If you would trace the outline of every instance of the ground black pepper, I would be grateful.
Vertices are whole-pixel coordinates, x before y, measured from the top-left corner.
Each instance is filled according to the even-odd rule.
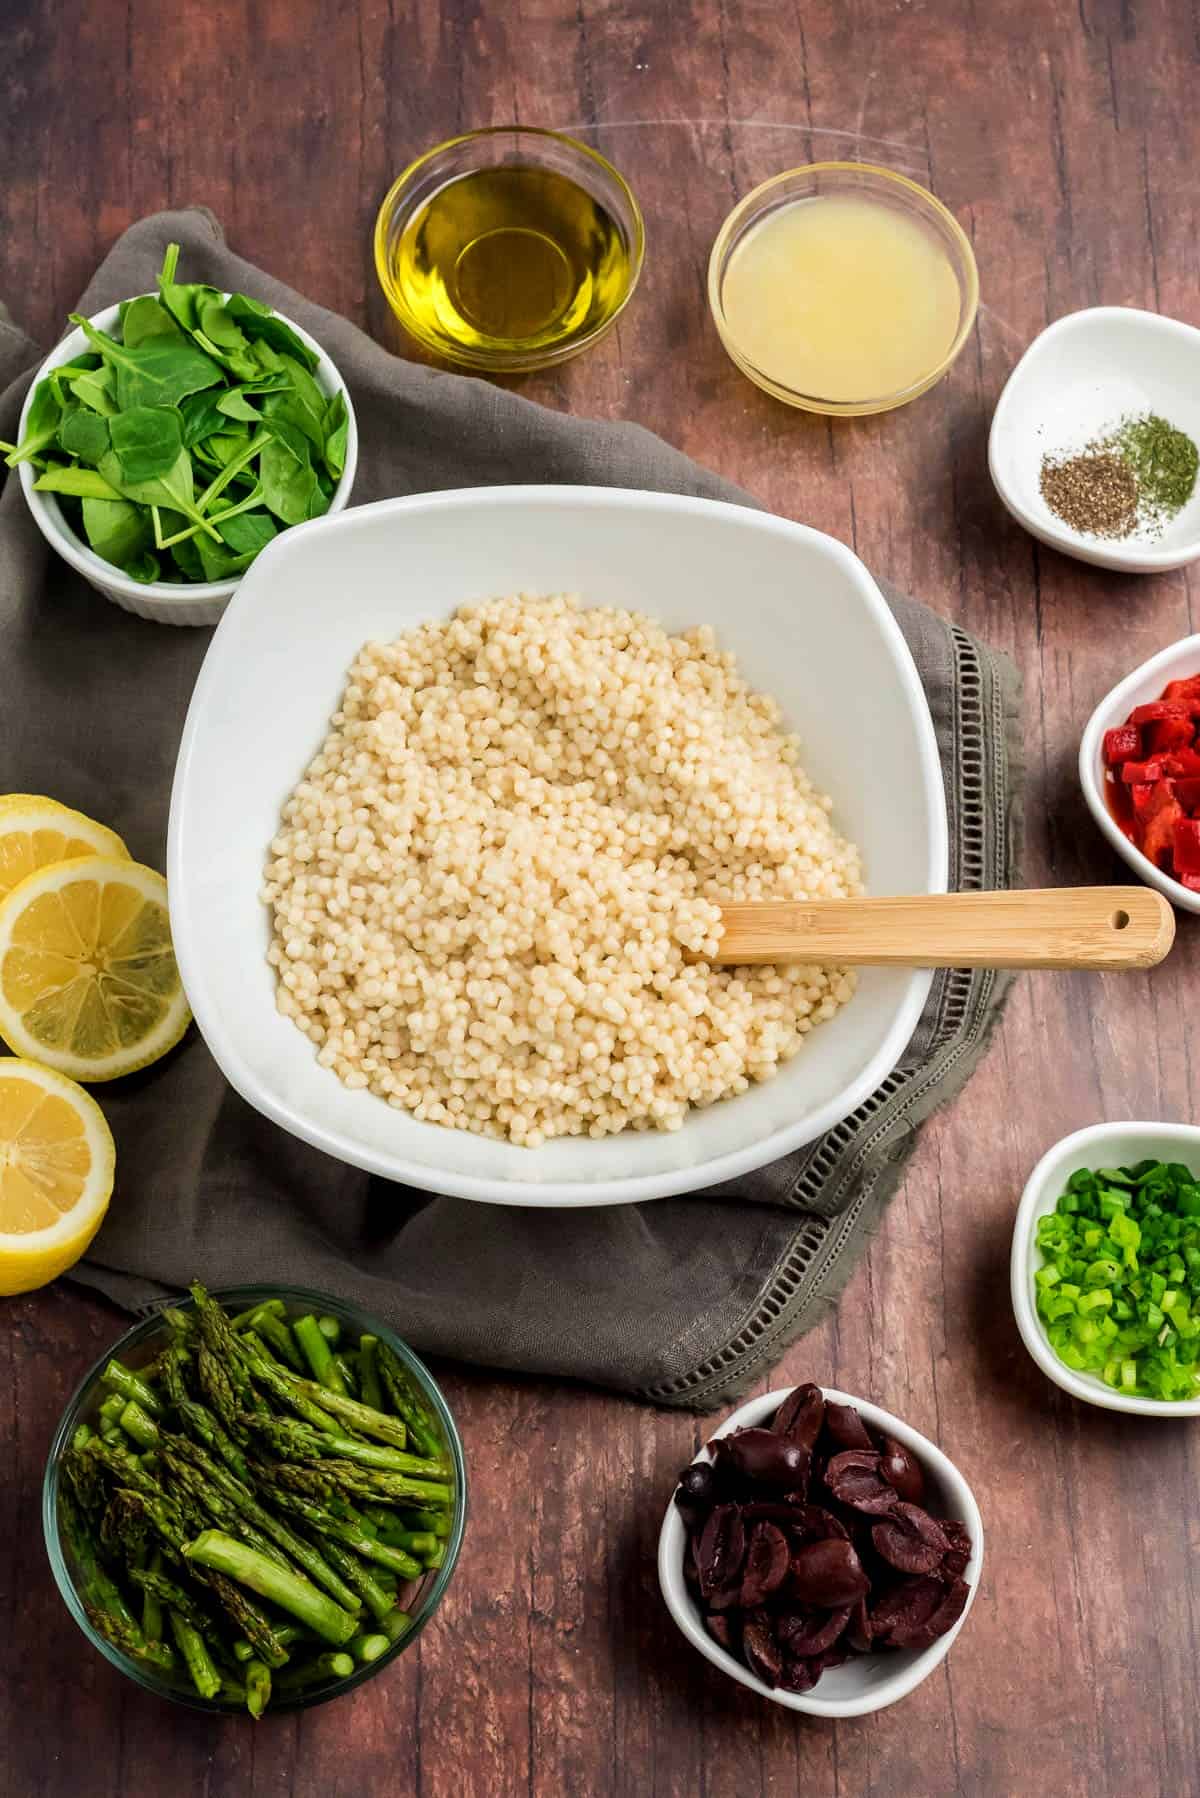
[[[1135,474],[1120,455],[1098,446],[1066,459],[1042,459],[1039,490],[1051,511],[1073,530],[1100,537],[1121,538],[1128,536],[1138,524],[1139,487]]]

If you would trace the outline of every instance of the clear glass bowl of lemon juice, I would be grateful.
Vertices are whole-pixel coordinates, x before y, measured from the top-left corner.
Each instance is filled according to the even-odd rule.
[[[759,185],[728,215],[712,248],[708,274],[709,302],[718,331],[732,360],[756,384],[792,406],[827,414],[865,415],[901,406],[930,388],[950,368],[972,328],[978,304],[978,274],[970,243],[951,213],[928,191],[905,176],[868,164],[827,162],[787,171]]]

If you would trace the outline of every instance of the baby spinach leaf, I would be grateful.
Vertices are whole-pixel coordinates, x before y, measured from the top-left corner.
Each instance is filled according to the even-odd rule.
[[[250,510],[225,519],[219,517],[214,520],[223,540],[230,550],[238,554],[258,554],[277,534],[277,527],[267,512],[260,510]]]
[[[313,450],[322,455],[324,447],[322,413],[313,414],[293,390],[270,394],[263,401],[263,417],[289,446],[299,443],[305,446],[304,450],[293,449],[299,460],[308,459]]]
[[[330,498],[322,489],[318,481],[309,500],[308,506],[306,510],[306,519],[310,520],[324,515],[329,510]]]
[[[202,582],[206,577],[194,539],[188,538],[173,544],[170,552],[183,576],[190,581]]]
[[[257,425],[261,420],[262,415],[258,409],[251,405],[247,396],[248,392],[253,391],[245,386],[238,386],[229,390],[216,402],[217,410],[228,418],[232,418]]]
[[[222,377],[217,364],[192,344],[165,339],[152,339],[136,349],[128,349],[98,330],[80,315],[71,315],[72,322],[78,325],[106,361],[115,366],[117,402],[122,411],[138,405],[173,406],[192,393],[216,385]]]
[[[98,413],[76,406],[63,415],[57,433],[57,442],[66,455],[75,457],[91,466],[95,466],[110,446],[109,424]]]
[[[256,340],[251,343],[251,356],[263,378],[283,373],[283,358],[266,341]]]
[[[54,443],[62,413],[62,405],[55,385],[47,379],[39,383],[32,400],[26,422],[25,433],[17,447],[6,456],[6,465],[11,468],[21,462],[35,458]]]
[[[177,342],[184,342],[184,334],[179,325],[158,298],[147,295],[126,302],[121,311],[121,328],[123,345],[127,348],[136,348],[148,341],[162,338]]]
[[[160,565],[155,555],[148,549],[124,564],[123,571],[130,577],[144,584],[158,583],[161,577]]]
[[[285,355],[282,359],[293,391],[298,399],[317,421],[323,421],[327,405],[327,397],[307,367],[296,360],[293,356]]]
[[[100,472],[118,491],[120,495],[148,506],[169,506],[185,513],[193,522],[195,517],[193,476],[190,459],[186,451],[181,450],[173,466],[161,475],[138,480],[126,479],[118,456],[113,450],[101,459]]]
[[[176,463],[183,448],[183,421],[177,407],[137,406],[117,414],[105,428],[121,466],[123,480],[127,483],[137,483],[168,474]]]
[[[118,566],[123,566],[149,546],[150,534],[146,512],[136,505],[125,500],[84,497],[82,503],[83,524],[87,541],[96,554]]]
[[[215,581],[230,579],[242,573],[252,562],[257,551],[241,554],[235,554],[201,535],[195,540],[205,579]]]
[[[181,403],[180,409],[183,420],[183,437],[184,447],[190,450],[215,432],[228,429],[228,421],[219,408],[221,394],[213,390],[207,390],[185,398]]]
[[[75,400],[103,417],[110,417],[118,411],[115,396],[115,374],[113,368],[102,364],[98,369],[80,371],[70,379],[70,387]]]
[[[240,293],[232,293],[227,303],[227,312],[240,325],[246,337],[257,342],[264,342],[279,353],[293,356],[309,370],[316,369],[318,358],[287,323],[264,304]]]
[[[315,472],[307,459],[300,460],[282,439],[274,438],[263,449],[259,465],[264,501],[268,509],[286,524],[298,524],[309,516],[308,508],[317,486]]]
[[[200,306],[200,327],[206,337],[221,350],[227,352],[248,351],[249,341],[223,301],[209,301]]]
[[[348,415],[343,393],[339,391],[328,404],[324,419],[325,440],[324,447],[324,461],[331,475],[336,479],[340,479],[344,471],[348,442]]]
[[[35,483],[35,490],[56,493],[80,498],[119,499],[123,495],[101,472],[88,468],[72,466],[55,466],[45,470]],[[111,456],[110,452],[102,460],[107,462]]]

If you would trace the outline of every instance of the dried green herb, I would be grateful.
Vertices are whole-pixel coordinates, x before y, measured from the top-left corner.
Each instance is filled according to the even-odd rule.
[[[1158,414],[1125,419],[1110,439],[1110,444],[1133,472],[1137,482],[1139,501],[1143,507],[1168,518],[1172,517],[1191,499],[1200,466],[1200,454],[1194,441]]]

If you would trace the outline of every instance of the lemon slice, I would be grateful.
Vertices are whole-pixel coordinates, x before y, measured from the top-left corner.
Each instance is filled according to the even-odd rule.
[[[128,859],[128,850],[119,836],[101,824],[47,797],[21,794],[0,795],[0,898],[38,868],[57,862],[98,855]]]
[[[75,1264],[91,1242],[105,1214],[112,1191],[115,1155],[112,1136],[98,1104],[73,1081],[50,1069],[25,1060],[0,1058],[0,1295],[7,1296],[43,1286]]]
[[[156,871],[131,861],[95,856],[51,864],[24,878],[0,903],[0,1035],[12,1050],[87,1083],[112,1079],[152,1064],[178,1042],[191,1019],[172,948],[165,880]]]

